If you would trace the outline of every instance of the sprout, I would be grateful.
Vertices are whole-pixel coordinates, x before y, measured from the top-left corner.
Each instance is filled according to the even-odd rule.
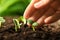
[[[0,17],[0,27],[1,29],[1,24],[5,22],[5,19],[2,17]]]
[[[20,29],[20,25],[18,20],[17,19],[13,19],[13,21],[15,25],[15,30],[16,32],[19,27]]]
[[[25,25],[26,23],[26,19],[22,16],[21,16],[17,19],[20,21],[24,22]]]
[[[17,19],[13,19],[13,21],[15,25],[15,31],[17,31],[18,27],[19,29],[22,24],[20,23],[19,25],[19,21],[25,22],[24,23],[24,24],[28,23],[32,24],[32,28],[34,32],[35,31],[35,27],[39,26],[38,25],[38,23],[31,20],[27,20],[22,16],[21,16]]]
[[[28,23],[31,24],[35,22],[31,20],[27,20]]]
[[[3,24],[5,21],[6,20],[2,17],[0,17],[0,20]]]
[[[33,32],[34,30],[35,32],[35,27],[39,26],[38,25],[37,21],[36,23],[35,21],[32,25]]]
[[[26,23],[26,19],[22,16],[21,16],[17,19],[13,19],[13,21],[15,25],[15,31],[17,31],[17,29],[21,27],[22,24],[21,23],[19,24],[20,21],[24,22],[25,25]]]

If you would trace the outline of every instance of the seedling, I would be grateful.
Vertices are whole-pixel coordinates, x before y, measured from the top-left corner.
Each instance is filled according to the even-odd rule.
[[[35,22],[31,20],[27,20],[27,23],[31,24]]]
[[[22,16],[21,16],[16,20],[24,22],[25,25],[26,23],[26,19]]]
[[[13,21],[15,25],[15,31],[19,30],[17,29],[20,28],[20,25],[18,20],[17,19],[13,19]]]
[[[20,28],[22,24],[18,22],[22,21],[25,25],[26,23],[26,19],[22,17],[24,16],[21,16],[17,19],[13,19],[13,21],[15,25],[15,31],[19,30],[17,29]]]
[[[35,27],[39,26],[38,25],[38,23],[36,22],[31,21],[33,20],[27,20],[22,16],[17,19],[13,19],[13,21],[15,25],[15,31],[19,30],[17,29],[20,28],[22,24],[18,22],[22,21],[24,24],[28,23],[32,24],[32,28],[34,32],[35,31]],[[27,21],[27,22],[26,23],[26,21]]]
[[[36,23],[35,21],[32,25],[33,32],[34,30],[35,32],[35,27],[39,26],[38,25],[37,21]]]
[[[1,24],[5,22],[5,19],[2,17],[0,17],[0,29],[2,27]]]

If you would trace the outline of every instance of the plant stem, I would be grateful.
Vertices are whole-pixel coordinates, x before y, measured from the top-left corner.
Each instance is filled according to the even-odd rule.
[[[15,25],[15,31],[19,30],[17,29],[20,28],[20,25],[18,20],[17,19],[13,19],[13,21]]]
[[[1,20],[0,22],[0,29],[1,27]]]
[[[32,27],[33,31],[35,31],[35,27],[33,25]]]

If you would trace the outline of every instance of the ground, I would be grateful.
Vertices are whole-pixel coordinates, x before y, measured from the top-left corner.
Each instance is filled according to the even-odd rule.
[[[2,23],[2,28],[0,28],[0,40],[60,40],[60,20],[54,23],[48,25],[44,25],[42,26],[38,29],[35,30],[37,31],[33,31],[32,28],[31,28],[26,25],[21,25],[23,26],[19,29],[18,29],[17,33],[14,28],[14,24],[12,20],[14,18],[18,18],[16,17],[3,17],[7,20],[6,21],[3,25]]]

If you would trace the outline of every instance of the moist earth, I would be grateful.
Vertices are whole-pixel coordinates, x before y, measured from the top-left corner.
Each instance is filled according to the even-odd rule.
[[[46,24],[42,26],[38,29],[35,30],[37,31],[33,31],[32,28],[29,27],[25,24],[20,26],[22,27],[19,29],[18,29],[17,33],[14,28],[13,18],[18,18],[16,17],[5,17],[3,18],[7,21],[3,24],[2,23],[2,28],[0,28],[0,40],[60,40],[60,25],[56,22],[52,24],[47,24],[49,25]]]

